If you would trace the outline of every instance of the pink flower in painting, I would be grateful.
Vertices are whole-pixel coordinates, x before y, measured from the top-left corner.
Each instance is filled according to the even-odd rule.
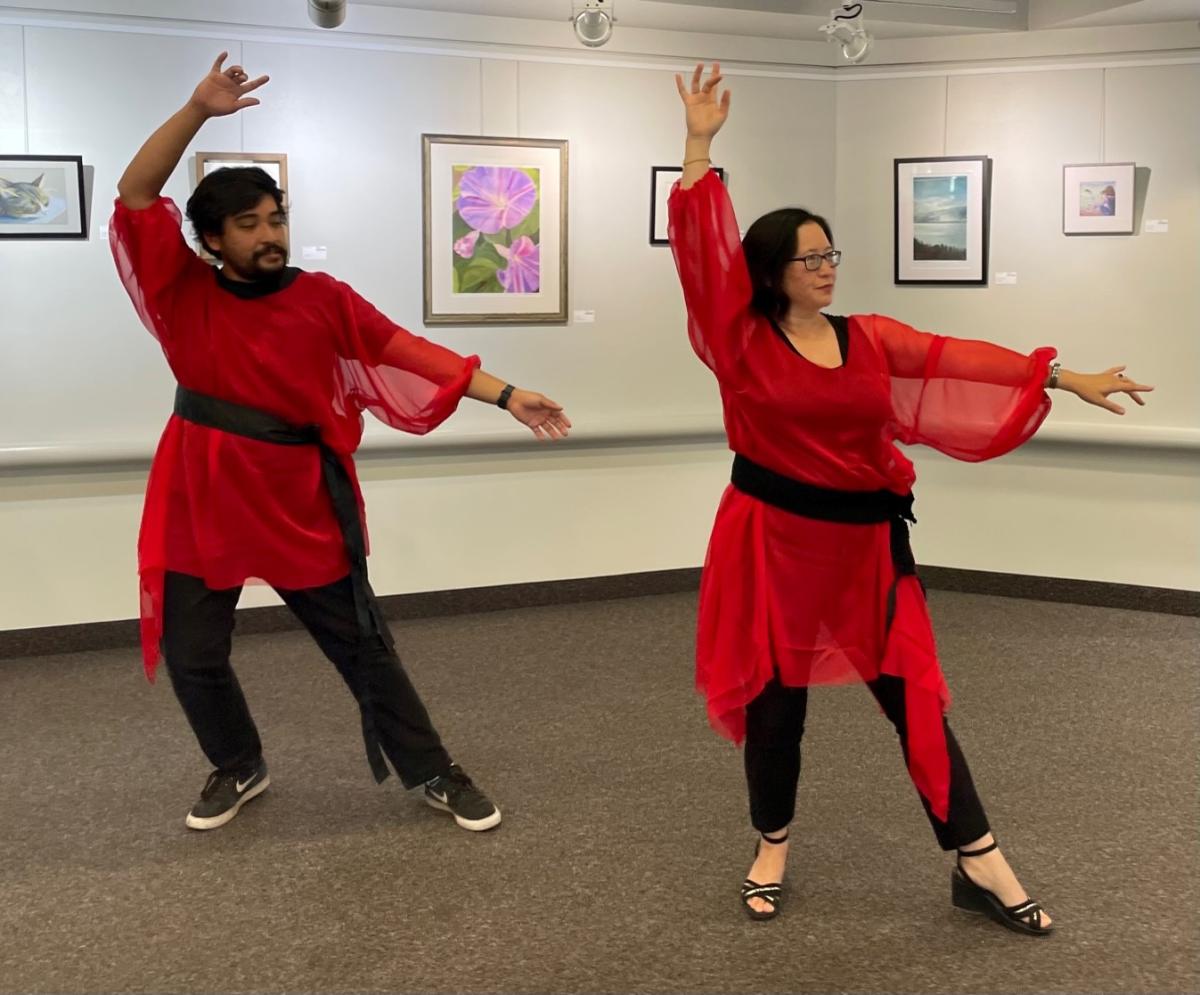
[[[453,245],[453,251],[462,258],[471,258],[474,254],[476,243],[480,235],[480,231],[472,231],[458,240]]]
[[[497,271],[497,279],[507,293],[537,293],[540,287],[540,247],[527,236],[521,236],[509,247],[495,246],[496,250],[508,261],[508,267]]]
[[[537,190],[530,176],[521,169],[506,167],[475,166],[465,172],[460,182],[460,195],[455,205],[460,216],[473,228],[488,234],[493,234],[521,223],[529,214],[537,200]]]

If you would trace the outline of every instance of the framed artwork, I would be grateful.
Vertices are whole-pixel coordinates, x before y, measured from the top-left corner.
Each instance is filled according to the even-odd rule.
[[[31,239],[81,239],[86,237],[86,215],[82,156],[0,155],[0,238]]]
[[[288,184],[286,154],[265,153],[202,152],[196,152],[195,157],[195,184],[199,184],[206,176],[222,168],[242,168],[256,166],[268,173],[280,188],[286,192]],[[219,260],[208,251],[203,244],[198,242],[195,247],[198,255],[205,261],[215,265],[219,264]]]
[[[894,283],[899,284],[987,285],[990,208],[991,160],[985,156],[944,157],[895,159],[894,164]]]
[[[242,168],[256,166],[265,170],[275,181],[278,186],[285,191],[288,187],[286,154],[264,153],[243,153],[197,152],[195,156],[195,180],[197,184],[206,176],[220,168]]]
[[[682,175],[683,169],[679,166],[652,166],[651,171],[650,236],[650,245],[669,245],[668,232],[668,216],[667,205],[671,188]],[[713,166],[722,182],[727,182],[726,172],[723,168]]]
[[[428,325],[563,324],[567,322],[568,234],[568,141],[558,140],[423,134],[423,198],[424,322]]]
[[[1091,234],[1134,234],[1134,220],[1135,162],[1101,164],[1072,164],[1063,166],[1063,234],[1068,235]]]

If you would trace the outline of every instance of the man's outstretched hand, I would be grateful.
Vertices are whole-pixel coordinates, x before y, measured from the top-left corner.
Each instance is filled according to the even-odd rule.
[[[561,405],[539,393],[517,389],[512,394],[506,408],[514,418],[528,427],[539,440],[554,440],[566,438],[572,426]]]

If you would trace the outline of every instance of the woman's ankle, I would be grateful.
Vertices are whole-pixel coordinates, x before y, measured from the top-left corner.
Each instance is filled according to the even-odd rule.
[[[958,846],[955,851],[959,857],[983,856],[998,849],[998,845],[992,833],[989,831],[982,836]]]

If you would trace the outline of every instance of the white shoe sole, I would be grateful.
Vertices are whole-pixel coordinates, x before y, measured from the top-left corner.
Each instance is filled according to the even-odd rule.
[[[241,796],[236,804],[227,811],[216,816],[206,818],[196,817],[189,813],[185,821],[188,828],[204,831],[218,828],[226,824],[234,818],[245,803],[261,794],[270,784],[269,774],[261,781],[249,789]]]
[[[425,801],[432,808],[452,814],[456,822],[461,828],[471,831],[479,832],[489,830],[500,824],[502,816],[499,809],[495,807],[491,814],[479,820],[468,820],[454,813],[449,806],[432,798],[428,794],[424,794]]]

